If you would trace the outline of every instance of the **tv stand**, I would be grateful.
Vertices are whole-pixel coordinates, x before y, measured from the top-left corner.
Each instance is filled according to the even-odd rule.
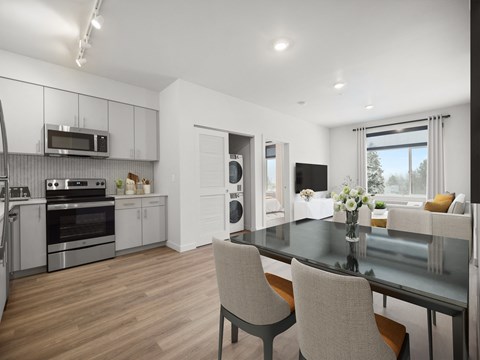
[[[334,203],[332,198],[320,198],[316,199],[311,199],[308,203],[302,199],[294,202],[294,219],[295,221],[307,218],[314,219],[324,219],[333,216],[333,203]]]

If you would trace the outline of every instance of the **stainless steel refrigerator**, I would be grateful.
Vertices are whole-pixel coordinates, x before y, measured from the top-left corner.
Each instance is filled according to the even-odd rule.
[[[9,294],[9,248],[10,244],[9,235],[9,175],[8,150],[6,130],[1,100],[0,102],[0,128],[3,147],[3,168],[0,174],[0,188],[4,186],[5,192],[5,196],[3,204],[3,218],[1,230],[0,251],[0,319]]]

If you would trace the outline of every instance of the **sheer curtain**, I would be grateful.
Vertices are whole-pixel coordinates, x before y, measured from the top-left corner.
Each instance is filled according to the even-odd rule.
[[[438,193],[445,193],[444,155],[443,123],[441,115],[436,115],[428,117],[428,159],[427,182],[427,198],[432,199]]]
[[[367,189],[367,166],[366,143],[366,127],[356,128],[357,144],[357,185]]]

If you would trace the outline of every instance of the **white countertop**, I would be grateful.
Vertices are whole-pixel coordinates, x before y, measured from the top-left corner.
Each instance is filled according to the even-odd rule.
[[[16,206],[28,205],[45,204],[47,199],[43,198],[35,198],[33,199],[22,201],[10,201],[9,204],[9,211],[15,207]],[[4,215],[4,209],[3,202],[0,202],[0,220],[2,220]]]
[[[164,197],[168,196],[165,194],[155,193],[150,193],[152,194],[134,195],[110,195],[112,196],[116,199],[123,199],[140,198],[153,197],[157,197],[162,196],[160,197]]]

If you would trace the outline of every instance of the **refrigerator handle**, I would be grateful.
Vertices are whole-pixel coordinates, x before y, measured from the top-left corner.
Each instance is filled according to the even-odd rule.
[[[2,228],[2,236],[0,244],[0,254],[4,254],[1,258],[2,261],[4,261],[5,253],[4,255],[5,248],[5,244],[7,240],[8,234],[8,229],[9,223],[8,219],[9,213],[9,199],[7,193],[6,194],[4,201],[3,225]],[[8,179],[0,179],[0,182],[3,182],[6,189],[8,189]]]
[[[2,140],[3,150],[3,159],[4,165],[3,163],[4,169],[3,174],[1,174],[0,178],[4,178],[8,179],[9,177],[9,171],[8,154],[8,150],[7,137],[2,104],[0,99],[0,127]],[[6,192],[8,189],[7,187]]]

